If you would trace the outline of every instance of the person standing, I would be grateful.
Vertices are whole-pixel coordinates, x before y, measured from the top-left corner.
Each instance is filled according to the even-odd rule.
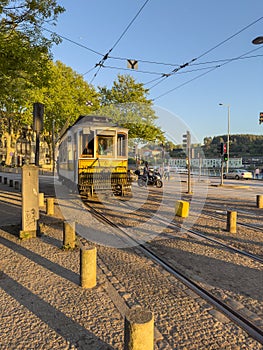
[[[165,172],[165,180],[166,178],[169,182],[170,178],[170,166],[168,165]]]
[[[103,155],[105,154],[106,146],[105,140],[102,138],[99,140],[98,149],[98,151],[99,155]]]
[[[260,174],[259,168],[256,168],[255,173],[256,179],[260,178],[259,177],[259,172]]]
[[[145,165],[143,170],[143,174],[145,177],[146,178],[145,185],[147,188],[149,177],[149,166],[147,161],[145,161]]]

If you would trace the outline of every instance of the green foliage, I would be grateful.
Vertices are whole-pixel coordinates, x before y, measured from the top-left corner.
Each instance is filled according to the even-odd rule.
[[[12,124],[12,128],[16,128],[16,124],[20,126],[24,122],[23,118],[24,102],[27,98],[29,89],[37,88],[45,86],[49,79],[48,73],[49,73],[48,65],[51,57],[49,52],[52,42],[59,42],[54,36],[49,39],[42,35],[42,30],[41,26],[45,20],[49,20],[55,23],[58,15],[64,11],[63,7],[59,6],[55,0],[30,0],[24,1],[6,0],[0,2],[0,86],[1,116],[6,121],[3,125],[4,131],[7,130],[6,125]]]
[[[152,108],[152,101],[147,99],[148,90],[144,88],[142,83],[136,83],[132,77],[125,75],[118,75],[117,79],[113,84],[112,88],[108,89],[105,87],[99,87],[99,90],[101,98],[101,109],[99,113],[111,116],[113,121],[124,127],[128,128],[130,137],[137,140],[137,142],[148,141],[154,141],[159,142],[164,141],[164,135],[160,128],[155,125],[155,122],[157,118]]]
[[[239,134],[237,135],[230,135],[230,157],[241,157],[258,156],[262,156],[263,144],[263,136],[261,135]],[[218,148],[217,150],[218,145],[222,142],[227,143],[227,135],[223,135],[221,136],[216,136],[210,139],[209,143],[207,140],[209,138],[205,138],[204,142],[204,146],[202,148],[204,152],[206,157],[218,157],[219,153]]]
[[[58,61],[55,63],[49,61],[49,70],[50,78],[48,86],[38,89],[30,90],[29,93],[30,96],[27,101],[27,110],[25,114],[28,118],[31,118],[31,125],[32,123],[32,107],[34,102],[40,102],[45,105],[44,122],[44,127],[46,135],[50,134],[54,125],[57,134],[63,127],[66,124],[70,125],[81,115],[90,114],[93,109],[97,109],[99,105],[99,97],[93,86],[89,86],[84,80],[82,76],[78,74],[69,67]],[[93,102],[93,106],[87,106],[87,101]]]

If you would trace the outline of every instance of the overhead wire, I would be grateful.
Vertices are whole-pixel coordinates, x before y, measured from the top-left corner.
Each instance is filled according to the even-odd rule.
[[[228,59],[229,58],[218,60],[209,61],[203,62],[195,62],[195,61],[213,50],[229,40],[240,33],[259,21],[263,19],[263,16],[262,16],[237,32],[205,52],[196,58],[193,59],[189,62],[185,64],[181,65],[173,63],[162,62],[147,60],[140,59],[136,59],[137,63],[138,62],[165,66],[178,67],[169,73],[151,72],[145,71],[141,71],[135,70],[141,73],[158,74],[165,78],[173,74],[178,72],[179,70],[188,66],[201,65],[221,62],[229,60],[232,60],[232,58]],[[74,40],[50,30],[44,27],[40,26],[43,30],[56,35],[62,39],[67,41],[96,54],[104,58],[105,55],[93,49]],[[127,27],[119,38],[115,43],[111,50],[114,48],[124,35],[128,29],[142,10],[143,8],[149,0],[147,0]],[[108,58],[116,60],[126,60],[127,62],[128,58],[121,57],[117,57],[108,55],[107,59]],[[95,66],[86,72],[82,74],[83,76],[94,70]],[[129,70],[131,69],[118,68],[122,70]],[[118,69],[116,67],[112,67],[112,69]],[[253,57],[258,57],[256,56],[250,56]],[[105,68],[107,66],[102,66]],[[149,84],[149,82],[144,84]],[[110,68],[109,66],[106,68]]]
[[[160,76],[148,82],[144,83],[144,85],[148,85],[154,83],[149,89],[150,90],[157,86],[169,77],[174,75],[176,73],[181,74],[180,70],[190,66],[210,64],[222,62],[224,63],[211,67],[206,67],[203,69],[210,69],[209,71],[202,74],[174,88],[163,94],[158,96],[157,99],[186,84],[222,66],[235,60],[257,57],[262,55],[251,56],[245,57],[249,53],[233,58],[209,61],[205,62],[196,62],[197,60],[211,52],[258,22],[263,19],[263,15],[256,20],[252,22],[227,38],[203,53],[189,61],[181,65],[172,63],[152,61],[148,60],[136,59],[137,62],[159,65],[175,67],[173,70],[167,73],[137,70],[138,73],[153,74],[160,75]],[[117,60],[128,60],[127,58],[110,56],[110,52],[114,49],[126,33],[146,5],[150,0],[146,0],[145,2],[114,44],[110,50],[104,56],[102,53],[92,49],[78,42],[59,34],[44,27],[41,28],[48,32],[54,34],[58,36],[64,40],[68,41],[78,46],[96,54],[102,57],[99,63],[86,72],[82,74],[83,76],[89,73],[98,67],[97,71],[94,75],[91,81],[92,82],[97,75],[100,69],[102,68],[125,70],[131,70],[123,68],[110,66],[105,66],[104,62],[109,58]],[[195,70],[190,71],[186,71],[185,73],[194,72]],[[250,51],[251,52],[256,51],[257,49]]]
[[[152,99],[152,101],[155,101],[160,98],[180,88],[181,87],[186,85],[193,81],[198,79],[207,74],[213,71],[218,68],[219,68],[236,60],[246,58],[245,56],[260,49],[262,49],[262,47],[258,47],[235,58],[229,60],[223,63],[212,68],[208,71],[201,74],[179,85],[167,91]]]
[[[156,75],[160,75],[162,76],[166,73],[158,72],[149,71],[139,70],[135,70],[134,72],[138,73],[147,74]],[[208,67],[198,68],[181,72],[178,72],[178,74],[184,74],[197,71],[208,69],[213,67],[210,66]],[[130,71],[130,68],[126,68],[120,67],[111,66],[103,65],[103,68],[113,69],[126,71]]]
[[[103,56],[103,54],[88,47],[82,44],[71,39],[59,34],[44,27],[40,27],[44,30],[52,34],[54,34],[61,38],[74,44],[89,51],[101,56]]]
[[[206,51],[202,54],[198,56],[195,60],[197,60],[209,53],[215,49],[222,45],[236,36],[247,29],[252,26],[258,22],[263,19],[263,16],[261,16],[261,17],[254,21],[249,24],[237,32],[230,36],[226,39],[222,41],[221,42],[210,49]]]
[[[146,0],[139,10],[133,18],[129,23],[120,36],[111,48],[103,57],[100,61],[100,62],[95,65],[95,67],[99,67],[98,68],[90,82],[91,84],[95,78],[102,67],[105,61],[108,59],[109,55],[118,44],[123,37],[139,15],[146,5],[150,0]]]
[[[153,86],[148,89],[150,90],[152,89],[161,83],[169,77],[173,75],[179,71],[179,70],[184,68],[211,52],[220,46],[224,44],[228,41],[232,39],[239,34],[258,22],[263,19],[263,16],[252,22],[235,33],[231,35],[211,48],[207,50],[198,56],[189,61],[188,62],[181,65],[173,70],[169,73],[165,74],[164,76],[160,78],[161,80],[153,85]]]

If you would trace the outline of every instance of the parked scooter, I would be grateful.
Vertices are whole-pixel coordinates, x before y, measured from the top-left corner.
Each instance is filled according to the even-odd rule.
[[[152,186],[157,186],[155,187],[160,188],[163,186],[163,182],[162,182],[160,173],[157,171],[152,171],[154,172],[149,172],[147,185]],[[147,178],[146,175],[141,175],[139,170],[136,170],[135,174],[138,175],[138,186],[141,187],[145,187]]]

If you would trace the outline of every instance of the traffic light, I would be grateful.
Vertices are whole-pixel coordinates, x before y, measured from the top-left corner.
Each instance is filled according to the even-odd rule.
[[[226,153],[224,153],[224,158],[223,156],[224,161],[228,161],[228,154]]]
[[[217,148],[220,153],[221,157],[222,155],[223,157],[224,151],[225,144],[224,143],[220,143]]]
[[[259,120],[259,124],[263,123],[263,112],[260,112]]]
[[[222,156],[227,153],[227,144],[222,142],[222,143],[219,144],[217,148],[221,156]]]

